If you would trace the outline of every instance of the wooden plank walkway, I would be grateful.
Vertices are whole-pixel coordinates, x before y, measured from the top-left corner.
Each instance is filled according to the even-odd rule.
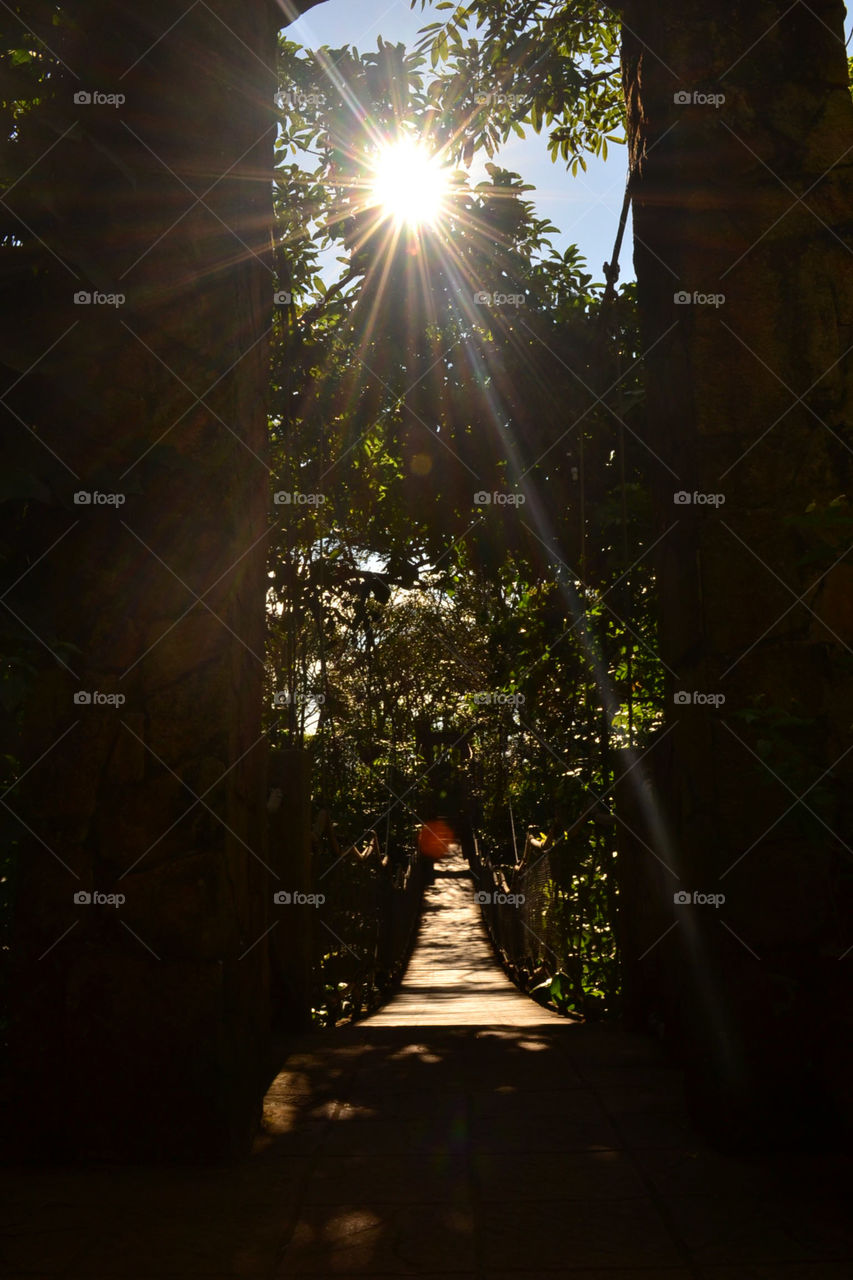
[[[302,1276],[438,1280],[846,1280],[853,1274],[853,1230],[845,1194],[852,1167],[849,1157],[799,1154],[736,1160],[710,1150],[698,1140],[685,1111],[679,1072],[662,1061],[656,1043],[613,1026],[587,1026],[548,1014],[509,986],[492,961],[473,903],[470,884],[451,866],[442,868],[429,894],[419,942],[401,990],[384,1011],[343,1031],[310,1034],[295,1043],[265,1099],[264,1124],[251,1159],[220,1167],[12,1170],[0,1175],[0,1273],[9,1280],[104,1280],[194,1277],[272,1280]]]
[[[417,943],[399,991],[381,1011],[362,1023],[365,1028],[428,1026],[522,1026],[551,1025],[565,1022],[559,1015],[542,1008],[518,990],[499,968],[474,898],[474,885],[466,862],[461,853],[436,863],[436,881],[427,889]]]

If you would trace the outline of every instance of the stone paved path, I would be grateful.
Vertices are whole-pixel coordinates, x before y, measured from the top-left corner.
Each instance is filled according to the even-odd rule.
[[[466,882],[441,873],[430,895],[419,944],[401,992],[380,1014],[346,1031],[306,1037],[296,1044],[266,1097],[264,1128],[251,1158],[229,1167],[4,1171],[0,1187],[1,1275],[17,1280],[27,1277],[255,1277],[456,1277],[460,1280],[640,1280],[849,1280],[853,1273],[853,1232],[839,1187],[850,1162],[824,1157],[734,1160],[710,1151],[697,1140],[684,1113],[679,1073],[661,1062],[655,1044],[614,1027],[583,1026],[544,1012],[509,987],[490,961]]]

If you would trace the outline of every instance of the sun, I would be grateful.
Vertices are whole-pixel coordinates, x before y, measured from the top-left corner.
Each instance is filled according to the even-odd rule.
[[[383,146],[373,166],[370,187],[370,202],[399,227],[417,228],[434,226],[444,210],[449,184],[438,158],[416,139],[405,137]]]

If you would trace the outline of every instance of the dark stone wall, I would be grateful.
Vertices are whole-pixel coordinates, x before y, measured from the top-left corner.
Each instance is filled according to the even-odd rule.
[[[661,651],[667,674],[667,744],[650,755],[656,800],[674,843],[653,837],[654,849],[671,867],[666,890],[674,929],[661,982],[682,989],[680,1004],[696,1091],[711,1125],[780,1138],[828,1131],[838,1114],[850,1116],[851,997],[844,956],[853,941],[850,931],[853,674],[850,586],[853,341],[853,106],[848,89],[840,2],[803,6],[638,2],[625,4],[624,69],[634,181],[635,256],[647,373],[647,461],[658,509]],[[724,905],[674,908],[672,891],[725,895]]]
[[[26,127],[43,130],[44,155],[10,200],[37,233],[43,252],[38,286],[19,295],[20,367],[43,355],[10,402],[34,426],[44,450],[35,449],[55,496],[26,530],[33,543],[28,573],[7,599],[37,640],[41,664],[20,756],[27,774],[9,797],[22,831],[12,1032],[18,1117],[26,1151],[104,1156],[219,1154],[246,1146],[256,1121],[269,1019],[268,928],[270,889],[266,843],[266,746],[260,730],[268,505],[265,405],[272,292],[270,252],[275,22],[273,6],[222,1],[190,7],[160,1],[143,5],[91,4],[55,36],[61,67],[55,103]],[[123,502],[75,504],[77,491],[121,494]],[[78,92],[124,95],[119,105],[74,102]],[[120,304],[74,302],[80,291],[124,295]],[[124,895],[122,904],[74,901],[78,894]],[[74,702],[80,690],[114,702]]]

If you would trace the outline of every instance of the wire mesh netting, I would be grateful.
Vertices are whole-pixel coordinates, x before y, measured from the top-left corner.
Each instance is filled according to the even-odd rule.
[[[323,900],[318,906],[314,934],[312,1016],[319,1025],[330,1025],[370,1013],[386,999],[406,965],[417,930],[425,881],[425,861],[416,849],[382,848],[376,832],[370,832],[366,845],[341,848],[330,820],[322,814],[313,835],[313,884]]]
[[[478,901],[488,933],[502,964],[518,986],[559,1011],[587,1017],[615,1013],[620,981],[616,928],[616,896],[612,860],[612,840],[607,832],[598,832],[592,824],[583,838],[557,840],[552,845],[529,832],[521,859],[516,863],[513,854],[489,849],[475,838],[470,856]]]

